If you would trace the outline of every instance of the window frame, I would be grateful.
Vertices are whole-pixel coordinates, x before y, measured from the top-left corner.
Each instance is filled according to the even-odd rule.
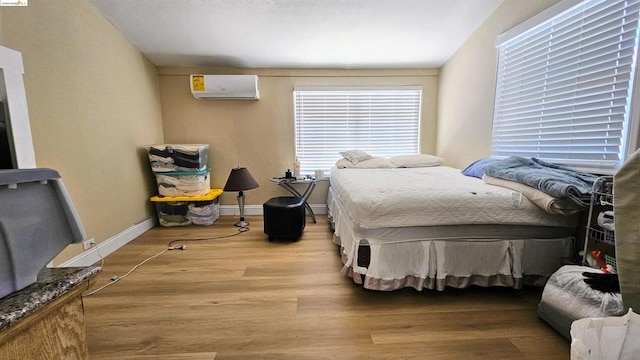
[[[588,161],[582,166],[576,162],[571,162],[568,158],[563,161],[549,160],[572,167],[579,170],[604,174],[613,174],[621,164],[637,150],[640,133],[640,56],[638,48],[638,42],[640,38],[640,31],[636,29],[636,51],[634,55],[635,59],[632,63],[632,78],[629,83],[631,88],[625,113],[627,119],[622,122],[626,126],[622,131],[620,149],[618,153],[621,157],[614,166],[603,165]],[[496,40],[496,64],[497,68],[492,131],[492,142],[491,155],[499,158],[504,156],[494,156],[494,146],[495,126],[501,85],[500,82],[501,46],[530,31],[535,32],[537,27],[574,8],[590,1],[602,3],[602,0],[563,0],[502,34]]]
[[[383,92],[410,91],[415,93],[411,96],[417,96],[417,103],[412,103],[413,108],[412,112],[415,116],[415,121],[412,120],[412,124],[415,128],[411,138],[415,140],[415,149],[410,151],[416,154],[420,153],[421,145],[422,105],[422,97],[424,90],[422,85],[382,85],[378,86],[295,86],[292,93],[293,101],[294,123],[294,134],[295,154],[297,159],[300,163],[301,175],[308,175],[313,174],[315,170],[323,170],[328,174],[330,169],[340,157],[339,152],[357,148],[368,152],[374,156],[387,156],[400,155],[399,151],[378,151],[374,148],[363,146],[359,146],[352,142],[348,144],[329,146],[334,148],[331,152],[327,152],[323,155],[335,154],[334,159],[328,160],[324,158],[326,168],[322,169],[313,164],[309,165],[305,159],[305,155],[301,153],[300,142],[300,124],[302,120],[300,116],[299,102],[297,98],[299,92],[331,92],[335,91],[336,93],[349,92],[359,93],[364,92],[374,92],[379,91]],[[346,113],[345,117],[350,117]],[[407,154],[407,152],[402,152],[402,154]]]

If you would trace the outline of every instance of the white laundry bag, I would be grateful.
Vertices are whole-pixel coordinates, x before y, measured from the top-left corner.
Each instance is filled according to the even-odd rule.
[[[572,323],[570,334],[572,339],[571,346],[571,360],[615,360],[638,359],[640,355],[640,316],[629,309],[628,314],[618,317],[586,318],[577,320]]]

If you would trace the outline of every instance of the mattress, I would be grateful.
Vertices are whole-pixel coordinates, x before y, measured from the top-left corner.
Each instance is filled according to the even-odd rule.
[[[500,239],[533,238],[547,239],[573,236],[575,227],[563,227],[528,225],[498,224],[456,224],[428,226],[421,226],[366,228],[359,227],[348,215],[344,206],[335,195],[332,186],[328,191],[327,203],[328,213],[328,219],[335,228],[336,224],[350,230],[350,237],[361,239],[368,239],[375,243],[396,243],[429,240],[448,240],[465,239],[465,241],[483,241],[487,239]],[[344,217],[337,216],[342,213]]]
[[[486,184],[480,179],[461,175],[460,170],[444,166],[433,167],[381,169],[331,169],[331,188],[355,225],[361,229],[458,225],[479,225],[486,224],[547,226],[576,229],[577,216],[552,215],[544,211],[518,192],[498,186]]]

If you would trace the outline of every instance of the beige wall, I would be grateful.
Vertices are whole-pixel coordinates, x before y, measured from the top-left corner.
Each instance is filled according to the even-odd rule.
[[[25,71],[25,84],[37,164],[41,167],[50,167],[59,170],[89,235],[101,242],[150,217],[155,216],[148,198],[155,192],[153,179],[142,146],[163,141],[157,69],[101,16],[83,0],[48,1],[42,0],[30,0],[27,7],[5,7],[1,9],[3,45],[22,52]],[[81,252],[81,245],[74,245],[56,259],[56,264]]]
[[[424,86],[423,97],[421,134],[421,153],[435,153],[438,71],[430,69],[402,70],[273,70],[266,69],[243,70],[243,73],[259,74],[261,99],[257,101],[229,100],[197,100],[192,97],[189,88],[189,74],[198,73],[212,74],[229,73],[230,69],[215,69],[160,67],[159,71],[165,141],[169,143],[210,143],[209,164],[212,169],[211,182],[213,187],[222,188],[232,167],[239,165],[247,167],[261,186],[257,189],[245,192],[247,205],[260,205],[271,197],[287,193],[268,181],[271,177],[284,175],[287,168],[292,168],[295,157],[293,103],[292,93],[294,86],[313,85],[420,85]],[[326,203],[327,182],[317,188],[310,200],[312,204]],[[224,193],[221,200],[223,204],[236,204],[236,194]]]
[[[437,154],[445,158],[447,165],[463,168],[473,161],[490,155],[492,122],[495,90],[496,64],[497,57],[496,38],[502,33],[556,3],[559,0],[538,0],[532,1],[506,0],[464,44],[442,68],[440,75],[437,133]]]

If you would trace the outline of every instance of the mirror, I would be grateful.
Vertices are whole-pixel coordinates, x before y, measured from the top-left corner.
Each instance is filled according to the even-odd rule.
[[[0,169],[23,168],[35,168],[36,164],[27,106],[26,95],[23,79],[24,71],[21,52],[0,46]]]
[[[6,105],[6,89],[4,79],[4,71],[0,69],[0,169],[15,169],[13,157],[13,145],[10,145],[10,140],[8,135],[9,131],[9,122]]]

